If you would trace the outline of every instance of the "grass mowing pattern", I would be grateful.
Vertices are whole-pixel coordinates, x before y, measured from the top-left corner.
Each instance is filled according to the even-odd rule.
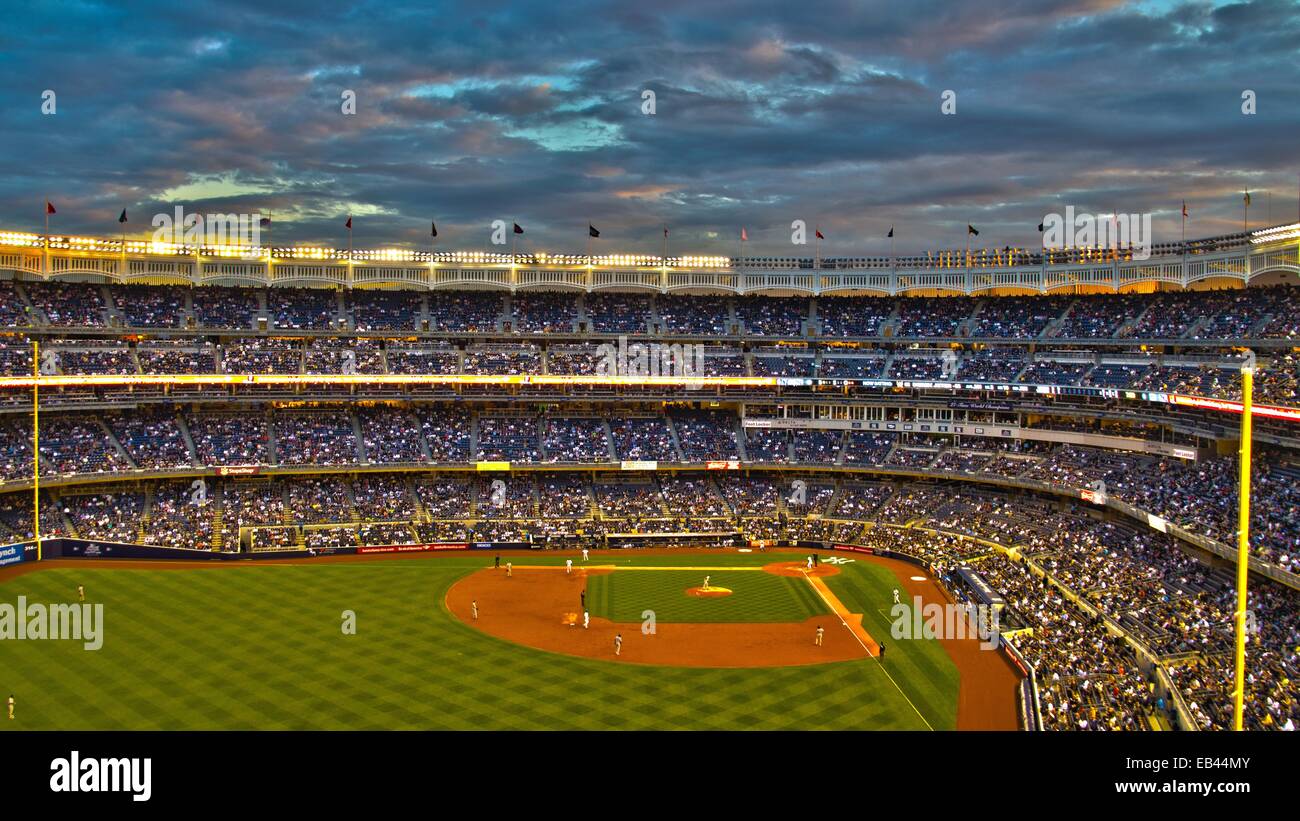
[[[956,697],[960,683],[960,672],[939,642],[932,640],[893,640],[891,636],[891,620],[888,614],[893,604],[893,590],[899,586],[896,576],[885,567],[859,562],[841,565],[842,573],[825,579],[832,592],[853,612],[863,613],[863,625],[873,638],[886,644],[885,668],[916,707],[936,729],[951,729],[956,727]]]
[[[442,607],[446,588],[461,575],[491,562],[481,554],[366,563],[155,570],[84,568],[38,570],[0,584],[0,601],[63,602],[75,600],[76,584],[86,584],[88,601],[105,603],[104,647],[89,653],[76,641],[6,641],[0,644],[0,692],[16,694],[18,721],[0,721],[0,731],[24,729],[920,729],[924,726],[874,662],[849,662],[808,667],[725,669],[648,667],[574,658],[535,650],[490,637],[460,623]],[[347,608],[357,613],[358,635],[341,635],[341,612]],[[718,556],[682,556],[676,563],[723,564]],[[564,563],[540,556],[528,563]],[[945,722],[926,716],[936,728]]]
[[[831,612],[806,580],[779,576],[757,571],[635,570],[617,570],[612,574],[589,577],[587,586],[589,606],[593,615],[619,622],[641,622],[643,610],[653,610],[659,622],[715,623],[732,622],[798,622]],[[711,575],[710,586],[729,588],[733,595],[714,598],[700,598],[686,595],[685,589],[701,585],[705,575]]]

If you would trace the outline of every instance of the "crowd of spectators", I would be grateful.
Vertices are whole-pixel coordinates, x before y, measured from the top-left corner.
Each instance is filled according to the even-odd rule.
[[[147,517],[144,524],[143,541],[148,544],[203,550],[212,549],[214,510],[216,506],[215,489],[210,480],[183,480],[157,483],[153,488]],[[202,482],[202,489],[193,482]]]
[[[75,534],[84,539],[125,543],[136,543],[140,541],[139,536],[144,505],[144,493],[128,491],[107,491],[100,493],[79,493],[61,497],[60,502],[64,515],[71,524]]]
[[[302,372],[303,348],[301,340],[289,338],[267,337],[268,338],[253,337],[229,341],[222,349],[224,372],[230,374],[297,374]]]
[[[600,293],[587,296],[585,302],[586,315],[590,323],[590,330],[596,333],[619,334],[638,334],[647,332],[651,306],[650,297],[636,294]]]
[[[496,293],[472,291],[460,292],[446,292],[436,291],[428,294],[428,310],[431,330],[459,333],[481,333],[499,330],[504,307],[502,296]]]
[[[552,293],[525,293],[515,295],[512,299],[512,304],[514,329],[522,333],[570,333],[574,331],[578,315],[577,297],[568,294]]]
[[[738,458],[736,439],[736,420],[733,414],[717,412],[700,411],[676,413],[671,416],[673,426],[676,431],[682,457],[687,462],[701,462],[714,460]]]
[[[401,331],[420,330],[423,311],[423,296],[417,292],[401,290],[353,290],[347,294],[348,308],[355,330],[362,333],[381,331]]]
[[[804,322],[809,318],[809,300],[805,298],[750,296],[736,299],[736,314],[748,335],[763,336],[797,337],[802,335]]]
[[[543,438],[542,443],[543,461],[551,463],[611,462],[611,452],[604,421],[600,418],[576,418],[556,417],[543,420]]]
[[[110,433],[97,420],[72,418],[42,418],[40,429],[40,449],[43,468],[53,473],[72,474],[85,474],[127,471],[131,466],[119,450]]]
[[[175,417],[171,415],[142,413],[136,414],[117,413],[106,416],[105,420],[114,436],[138,468],[149,470],[159,470],[188,468],[193,464],[190,451]]]
[[[39,310],[48,324],[57,327],[106,327],[106,307],[100,285],[84,283],[48,282],[26,282],[23,287],[32,305]]]
[[[306,288],[272,288],[267,291],[267,307],[276,329],[285,330],[327,330],[340,328],[339,315],[339,293],[332,289]]]
[[[253,324],[253,318],[261,313],[262,292],[256,289],[237,287],[205,287],[194,289],[190,294],[196,325],[202,328],[237,330],[250,329]]]
[[[269,440],[266,416],[259,414],[205,413],[187,415],[185,419],[200,464],[217,466],[266,464],[270,463]]]
[[[570,332],[585,318],[596,333],[644,333],[655,315],[666,332],[718,336],[737,330],[753,336],[800,337],[807,325],[826,337],[880,337],[892,323],[892,335],[907,338],[932,337],[1101,339],[1105,337],[1220,340],[1255,335],[1265,338],[1294,338],[1300,330],[1300,289],[1285,286],[1203,291],[1047,296],[930,298],[826,296],[814,298],[754,296],[735,297],[666,295],[653,298],[637,294],[599,293],[580,298],[567,293],[529,292],[513,295],[509,314],[502,294],[486,291],[345,290],[319,288],[182,287],[166,285],[106,285],[59,282],[23,282],[20,291],[10,282],[2,282],[0,321],[11,326],[28,324],[27,302],[35,308],[38,321],[61,327],[106,327],[110,312],[131,328],[173,328],[187,325],[191,311],[196,328],[251,329],[254,317],[266,315],[271,327],[283,330],[322,330],[352,327],[361,332],[421,330],[427,316],[430,330],[458,333],[498,332],[504,319],[519,333]]]
[[[276,414],[273,418],[275,451],[278,463],[282,465],[348,464],[358,462],[357,443],[351,418],[347,413],[334,411],[298,412]]]
[[[730,334],[730,302],[723,297],[670,295],[659,297],[657,301],[657,310],[661,325],[667,333],[677,334],[722,336]]]
[[[818,370],[818,376],[825,378],[864,379],[871,379],[882,378],[887,357],[879,355],[872,356],[823,356],[820,360]]]
[[[1036,338],[1069,307],[1070,298],[1055,296],[1041,297],[1023,297],[986,300],[973,320],[969,323],[967,336],[986,338]]]
[[[531,416],[512,416],[508,417],[480,417],[478,421],[478,459],[482,461],[539,462],[539,445],[538,418]]]
[[[99,374],[122,375],[139,373],[130,349],[125,342],[117,340],[74,340],[50,339],[41,346],[43,357],[52,354],[60,374]]]

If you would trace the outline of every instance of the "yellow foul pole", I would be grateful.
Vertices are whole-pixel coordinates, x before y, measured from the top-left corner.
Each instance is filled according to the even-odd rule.
[[[42,552],[40,528],[39,475],[39,342],[33,341],[33,457],[34,497],[34,529],[37,551],[37,561],[42,560]]]
[[[1240,732],[1243,728],[1243,720],[1245,689],[1245,635],[1247,616],[1247,591],[1249,547],[1252,424],[1253,377],[1255,368],[1255,355],[1248,351],[1246,363],[1242,366],[1242,387],[1243,403],[1239,468],[1238,542],[1237,571],[1237,605],[1235,615],[1235,657],[1233,729]]]

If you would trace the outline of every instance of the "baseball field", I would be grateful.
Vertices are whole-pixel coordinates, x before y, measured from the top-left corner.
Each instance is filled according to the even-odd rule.
[[[803,572],[802,555],[677,550],[594,553],[586,563],[576,554],[511,554],[495,569],[492,554],[470,552],[410,558],[343,557],[298,563],[176,564],[64,560],[7,571],[0,581],[0,602],[73,603],[82,584],[88,602],[103,603],[103,646],[90,652],[78,641],[0,641],[0,692],[16,695],[16,720],[0,722],[0,729],[45,729],[942,729],[1015,726],[1014,674],[996,655],[938,640],[890,640],[888,613],[895,587],[935,600],[939,589],[912,567],[871,557],[836,558],[812,575]],[[883,660],[874,640],[889,644]]]

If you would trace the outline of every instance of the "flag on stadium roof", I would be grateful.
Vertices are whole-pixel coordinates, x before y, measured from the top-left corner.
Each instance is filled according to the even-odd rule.
[[[972,235],[977,236],[979,235],[979,231],[972,225],[968,224],[968,235]]]
[[[513,224],[513,234],[524,234],[524,230],[517,222]]]
[[[600,232],[593,226],[589,222],[589,237],[595,238],[599,238]]]
[[[893,238],[894,236],[894,226],[891,225],[891,227],[889,230],[887,234],[887,238]]]
[[[49,215],[56,214],[57,212],[55,208],[51,202],[47,200],[46,203],[46,214]]]
[[[825,239],[824,235],[823,234],[819,229],[815,229],[815,237],[818,239]]]
[[[350,230],[353,228],[351,215],[350,214],[344,227]]]
[[[431,237],[437,237],[438,233],[436,227],[436,221],[431,221]]]
[[[123,209],[119,217],[118,222],[123,224],[128,222],[127,212],[126,209]]]
[[[741,236],[741,240],[746,242],[748,238],[746,229],[742,226]]]
[[[259,223],[261,227],[269,227],[272,221],[269,215],[260,218]]]

